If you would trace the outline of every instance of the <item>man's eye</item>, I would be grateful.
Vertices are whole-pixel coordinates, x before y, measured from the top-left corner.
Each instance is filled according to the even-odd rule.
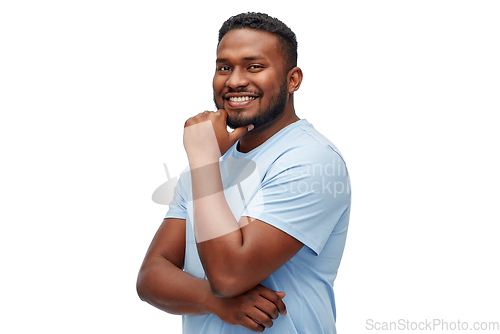
[[[264,66],[257,65],[253,65],[248,68],[250,69],[262,69],[263,67]]]
[[[228,66],[222,66],[217,69],[220,71],[229,71],[230,69],[230,67]]]

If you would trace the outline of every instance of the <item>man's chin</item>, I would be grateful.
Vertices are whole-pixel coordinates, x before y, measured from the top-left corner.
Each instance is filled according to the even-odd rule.
[[[252,124],[252,120],[246,119],[241,119],[233,117],[232,117],[228,115],[227,120],[227,126],[233,130],[240,127],[244,127],[248,126]]]

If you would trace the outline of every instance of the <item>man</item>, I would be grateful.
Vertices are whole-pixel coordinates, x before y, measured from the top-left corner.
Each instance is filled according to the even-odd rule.
[[[218,111],[200,113],[186,121],[183,140],[189,163],[189,170],[181,176],[166,218],[154,238],[139,273],[137,287],[140,298],[169,313],[183,314],[183,333],[245,333],[249,332],[286,333],[336,333],[333,284],[344,248],[350,211],[350,192],[349,179],[343,159],[335,146],[319,133],[304,119],[299,119],[295,113],[293,98],[302,81],[302,71],[297,66],[297,45],[294,33],[280,21],[261,13],[247,13],[232,17],[224,23],[220,31],[213,87],[214,99]],[[226,125],[235,130],[228,133]]]

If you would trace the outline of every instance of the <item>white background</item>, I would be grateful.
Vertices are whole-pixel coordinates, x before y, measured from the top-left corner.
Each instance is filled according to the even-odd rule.
[[[367,333],[366,320],[380,321],[439,319],[447,321],[500,321],[499,229],[499,154],[498,114],[500,110],[500,4],[496,1],[348,1],[319,2],[309,1],[194,2],[138,1],[3,1],[0,6],[1,210],[0,250],[1,264],[1,333],[180,333],[180,317],[163,313],[140,301],[135,292],[136,276],[144,254],[168,207],[153,203],[151,193],[166,180],[163,163],[167,163],[172,176],[178,175],[187,162],[182,145],[182,125],[189,116],[213,107],[211,86],[218,30],[225,19],[240,12],[261,11],[280,18],[296,32],[299,44],[299,65],[305,74],[301,89],[295,94],[296,110],[339,147],[348,164],[354,193],[348,241],[335,287],[338,308],[337,323],[339,333]]]

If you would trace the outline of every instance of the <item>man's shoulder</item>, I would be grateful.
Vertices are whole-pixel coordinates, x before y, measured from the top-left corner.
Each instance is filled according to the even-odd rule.
[[[281,151],[281,154],[279,155],[277,160],[295,161],[305,163],[309,162],[314,163],[321,161],[330,161],[333,159],[339,159],[343,161],[342,155],[336,146],[325,136],[316,130],[307,120],[303,119],[295,123],[294,127],[284,133],[282,137],[277,140],[273,148]]]

